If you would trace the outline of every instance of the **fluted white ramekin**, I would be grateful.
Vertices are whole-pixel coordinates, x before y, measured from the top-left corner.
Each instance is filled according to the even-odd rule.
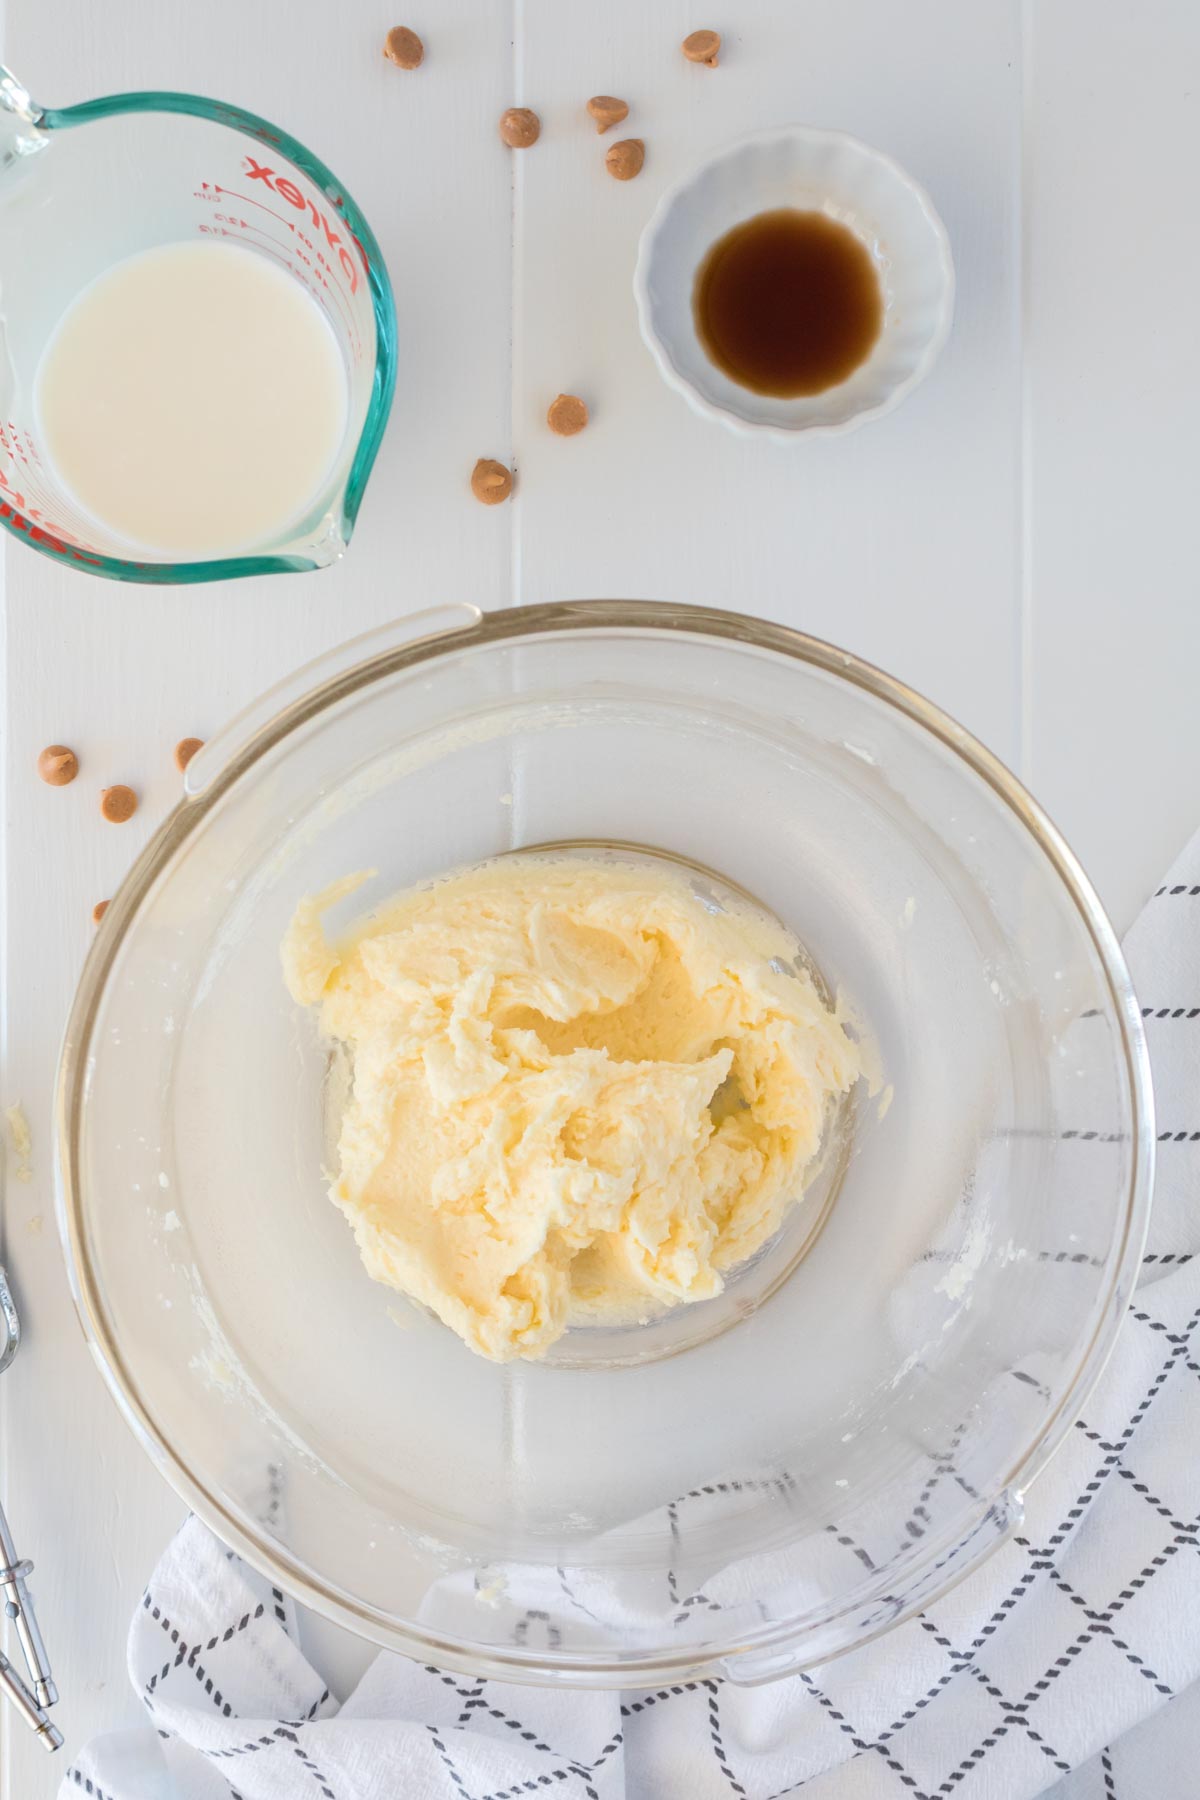
[[[847,134],[795,125],[753,135],[730,146],[666,194],[642,234],[634,280],[641,332],[668,384],[684,395],[695,411],[743,434],[764,433],[783,442],[813,432],[843,432],[892,410],[930,371],[949,333],[953,313],[954,269],[946,231],[927,193],[889,157]],[[764,211],[783,207],[819,211],[851,228],[867,247],[877,268],[884,295],[884,324],[871,354],[848,379],[818,394],[787,399],[757,393],[736,383],[712,363],[699,340],[693,310],[695,275],[709,247],[736,224]]]

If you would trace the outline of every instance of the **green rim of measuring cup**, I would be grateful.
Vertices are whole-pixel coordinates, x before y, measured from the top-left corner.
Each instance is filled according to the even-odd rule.
[[[395,387],[397,335],[393,293],[380,245],[357,204],[327,166],[288,132],[241,108],[203,96],[167,91],[142,91],[101,97],[68,108],[40,110],[34,123],[47,132],[130,113],[182,113],[228,126],[271,146],[285,156],[317,186],[341,216],[363,251],[376,332],[375,368],[370,400],[341,498],[338,526],[343,545],[349,543],[387,420]],[[7,501],[0,508],[0,524],[20,540],[55,561],[112,579],[143,584],[182,585],[266,574],[311,571],[324,565],[303,554],[267,553],[172,563],[143,562],[102,556],[49,534]]]

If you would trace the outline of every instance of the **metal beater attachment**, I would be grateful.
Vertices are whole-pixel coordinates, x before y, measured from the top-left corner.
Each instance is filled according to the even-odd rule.
[[[28,1560],[19,1560],[7,1520],[0,1505],[0,1592],[3,1596],[3,1612],[15,1630],[33,1686],[33,1690],[0,1651],[0,1687],[39,1737],[47,1750],[53,1752],[63,1745],[63,1736],[49,1719],[47,1709],[59,1699],[26,1581],[34,1565]],[[0,1374],[10,1365],[20,1344],[20,1320],[4,1267],[0,1264]]]

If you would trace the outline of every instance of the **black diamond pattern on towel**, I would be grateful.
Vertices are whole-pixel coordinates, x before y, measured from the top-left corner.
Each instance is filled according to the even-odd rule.
[[[1055,1790],[1055,1800],[1077,1800],[1077,1783],[1096,1778],[1095,1799],[1152,1800],[1123,1782],[1120,1744],[1100,1754],[1089,1738],[1097,1693],[1114,1720],[1140,1718],[1194,1674],[1163,1643],[1154,1615],[1156,1584],[1168,1581],[1181,1607],[1200,1606],[1200,1473],[1171,1454],[1171,1445],[1200,1418],[1200,1307],[1186,1249],[1153,1251],[1160,1279],[1139,1294],[1126,1328],[1146,1370],[1142,1385],[1079,1419],[1058,1458],[1060,1512],[1029,1520],[983,1574],[889,1638],[895,1660],[871,1648],[770,1689],[787,1727],[768,1755],[753,1739],[754,1696],[706,1677],[608,1701],[608,1725],[588,1747],[545,1723],[551,1699],[429,1666],[415,1673],[445,1697],[438,1724],[418,1722],[408,1753],[428,1792],[454,1800],[511,1800],[551,1790],[569,1800],[783,1800],[813,1783],[820,1796],[838,1762],[874,1772],[856,1792],[925,1800],[994,1800]],[[279,1622],[274,1589],[213,1552],[242,1604],[201,1631],[151,1584],[143,1601],[146,1704],[173,1725],[205,1704],[215,1730],[201,1750],[213,1769],[259,1768],[249,1793],[310,1800],[357,1800],[329,1733],[331,1697],[314,1677],[282,1721],[244,1712],[234,1685],[246,1655],[292,1656],[291,1679],[312,1677]],[[942,1482],[963,1483],[953,1436],[916,1490],[902,1536],[919,1543]],[[667,1508],[665,1529],[678,1548],[685,1542],[690,1518],[722,1500],[715,1486],[701,1486]],[[879,1669],[921,1671],[921,1685],[884,1713],[878,1706]],[[667,1592],[681,1620],[722,1605],[672,1572]],[[844,1529],[829,1527],[830,1552],[869,1573],[879,1559]],[[535,1606],[518,1618],[513,1634],[548,1641],[556,1621]],[[101,1800],[116,1800],[82,1762],[72,1769],[72,1786]],[[688,1787],[671,1787],[671,1756],[663,1746],[687,1746]],[[800,1743],[815,1747],[808,1776],[787,1779]],[[506,1777],[488,1780],[489,1763],[507,1748]],[[590,1613],[566,1581],[562,1604]],[[414,1720],[430,1702],[413,1696]],[[1159,1414],[1168,1431],[1146,1434]],[[236,1732],[239,1711],[252,1728]]]
[[[971,1800],[1041,1792],[1065,1775],[1061,1800],[1076,1800],[1076,1783],[1097,1778],[1096,1799],[1151,1800],[1120,1783],[1120,1744],[1087,1761],[1073,1721],[1096,1688],[1131,1718],[1143,1712],[1142,1688],[1163,1701],[1174,1693],[1172,1673],[1148,1652],[1135,1611],[1158,1582],[1197,1557],[1200,1478],[1169,1455],[1169,1441],[1192,1419],[1200,1364],[1200,1306],[1181,1316],[1162,1283],[1134,1307],[1129,1326],[1148,1351],[1148,1378],[1120,1423],[1090,1411],[1071,1433],[1077,1474],[1066,1487],[1063,1509],[1032,1535],[1022,1530],[1004,1552],[1010,1577],[963,1636],[942,1621],[943,1606],[901,1629],[928,1643],[931,1660],[925,1684],[884,1719],[872,1722],[853,1665],[870,1650],[785,1683],[792,1741],[827,1730],[845,1745],[855,1764],[876,1769],[864,1793],[924,1800]],[[529,1701],[520,1692],[430,1667],[425,1672],[452,1706],[447,1725],[419,1727],[432,1763],[423,1776],[429,1791],[456,1800],[511,1800],[551,1790],[573,1800],[674,1793],[634,1780],[646,1732],[689,1746],[696,1782],[686,1799],[783,1800],[810,1784],[782,1779],[788,1752],[766,1759],[746,1742],[747,1695],[710,1679],[680,1683],[611,1703],[621,1722],[588,1754],[529,1722]],[[223,1662],[265,1631],[277,1651],[283,1636],[270,1588],[194,1637],[150,1585],[140,1613],[168,1654],[153,1665],[142,1686],[148,1707],[170,1713],[191,1691],[208,1703],[211,1718],[236,1723]],[[204,1746],[216,1769],[268,1758],[250,1792],[317,1800],[359,1800],[313,1732],[331,1701],[322,1683],[282,1721]],[[498,1784],[479,1778],[482,1735],[517,1747],[527,1772]],[[919,1539],[937,1484],[958,1477],[951,1446],[919,1488],[904,1534]],[[698,1488],[674,1503],[668,1528],[678,1542],[691,1508],[713,1504],[714,1492]],[[876,1559],[845,1531],[830,1529],[835,1552],[868,1571]],[[122,1800],[79,1764],[70,1771],[71,1786],[100,1800]],[[1144,1425],[1160,1406],[1173,1431],[1147,1441],[1145,1468],[1138,1463]],[[671,1594],[682,1615],[694,1597],[711,1607],[720,1602],[684,1592],[676,1576]],[[1183,1252],[1161,1251],[1178,1280],[1189,1281]],[[552,1620],[534,1608],[523,1621],[526,1631],[547,1632]],[[1037,1645],[1050,1637],[1056,1653],[1037,1663]],[[1024,1627],[1035,1610],[1040,1624],[1035,1636]],[[620,1788],[605,1779],[622,1766]],[[825,1746],[827,1766],[843,1757]]]

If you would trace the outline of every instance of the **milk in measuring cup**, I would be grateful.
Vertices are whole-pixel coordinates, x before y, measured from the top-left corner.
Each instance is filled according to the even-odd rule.
[[[75,298],[49,340],[37,370],[35,398],[42,452],[80,508],[136,549],[157,556],[191,559],[227,555],[276,540],[310,509],[326,480],[345,434],[348,406],[347,378],[339,346],[320,308],[295,278],[264,256],[230,244],[182,241],[142,253],[105,271]]]

